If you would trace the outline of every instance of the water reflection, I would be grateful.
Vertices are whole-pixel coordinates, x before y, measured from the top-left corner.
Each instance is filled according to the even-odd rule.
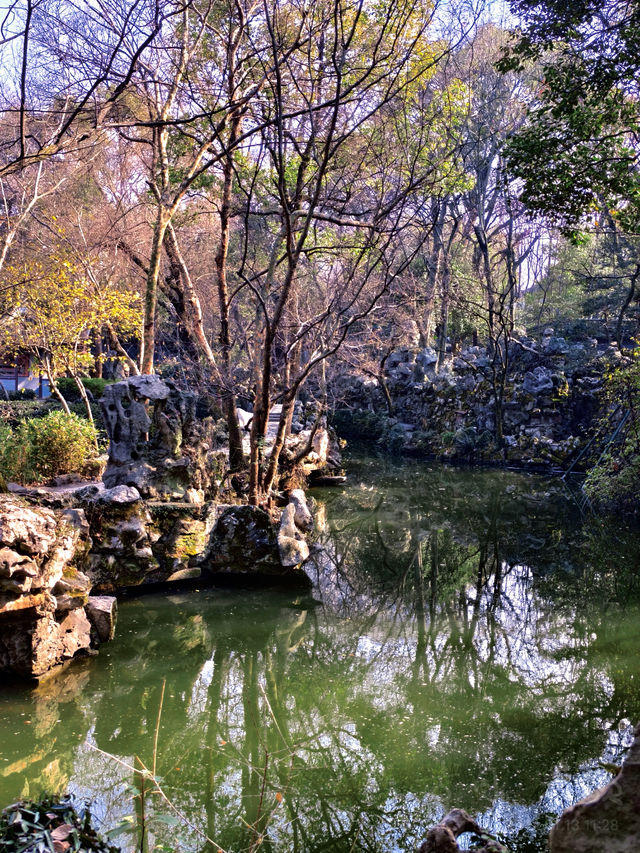
[[[140,825],[139,776],[93,749],[93,745],[131,765],[136,755],[151,767],[159,705],[165,683],[157,762],[161,783],[183,816],[177,827],[150,826],[149,843],[168,837],[172,850],[408,850],[446,807],[462,806],[499,831],[509,832],[517,848],[533,850],[531,835],[544,836],[544,814],[560,810],[609,778],[597,762],[618,760],[630,737],[630,720],[640,720],[637,657],[640,650],[638,533],[616,530],[585,517],[557,483],[500,472],[471,472],[396,466],[377,460],[364,460],[346,491],[323,496],[318,513],[320,531],[313,561],[314,598],[296,598],[274,593],[205,592],[166,599],[156,597],[127,602],[122,609],[117,640],[94,660],[71,666],[61,678],[32,692],[6,691],[0,699],[0,798],[7,803],[25,791],[55,787],[91,796],[107,826],[130,813]]]

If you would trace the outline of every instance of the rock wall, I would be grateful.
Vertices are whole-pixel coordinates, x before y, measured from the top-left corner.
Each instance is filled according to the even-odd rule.
[[[332,388],[337,410],[335,422],[339,432],[349,433],[351,425],[362,437],[373,434],[388,446],[469,461],[506,461],[511,464],[529,466],[565,466],[586,442],[593,419],[600,409],[604,375],[612,367],[625,361],[616,347],[599,348],[596,340],[573,344],[547,333],[541,344],[529,339],[510,343],[509,364],[501,408],[504,441],[501,449],[496,442],[496,380],[501,375],[489,354],[481,347],[471,347],[452,357],[436,372],[437,354],[431,349],[396,351],[387,360],[383,378],[393,402],[393,413],[389,414],[380,380],[355,373],[337,376]],[[381,420],[376,424],[373,414]]]
[[[81,652],[87,652],[112,635],[116,600],[93,600],[90,596],[91,582],[81,569],[91,543],[87,521],[82,510],[72,509],[57,511],[46,508],[33,508],[10,496],[4,495],[0,497],[0,670],[28,677],[37,677]]]

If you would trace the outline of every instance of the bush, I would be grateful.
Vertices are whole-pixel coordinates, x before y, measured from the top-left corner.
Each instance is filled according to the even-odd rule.
[[[588,497],[599,509],[612,513],[620,513],[631,516],[640,515],[640,453],[630,453],[626,459],[622,453],[614,452],[606,452],[598,463],[588,471],[584,485],[584,490]]]
[[[387,415],[370,411],[354,411],[347,409],[339,409],[334,412],[331,420],[331,424],[339,435],[349,438],[369,442],[376,442],[382,440],[389,428],[389,419]]]
[[[51,412],[44,417],[21,422],[15,429],[4,425],[0,426],[0,473],[7,479],[24,483],[48,480],[61,474],[82,473],[96,454],[96,429],[87,421],[74,414],[68,415],[59,410]]]
[[[630,362],[607,377],[608,388],[607,397],[611,405],[617,404],[624,420],[617,425],[610,421],[606,412],[599,426],[605,428],[603,433],[610,443],[594,466],[588,471],[584,486],[587,496],[598,508],[608,512],[639,516],[640,512],[640,348],[637,348]]]
[[[9,401],[31,401],[37,399],[37,395],[35,390],[31,389],[23,389],[16,391],[12,391],[8,393],[8,397]]]
[[[70,377],[62,377],[56,380],[56,386],[66,400],[69,401],[81,399],[81,396],[74,379]],[[97,400],[103,395],[105,387],[110,382],[102,378],[92,377],[82,377],[81,381],[86,390]]]

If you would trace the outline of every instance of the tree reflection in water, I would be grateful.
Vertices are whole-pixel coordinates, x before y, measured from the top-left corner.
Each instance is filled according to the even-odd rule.
[[[546,812],[557,812],[609,778],[597,761],[618,759],[630,736],[629,721],[640,719],[637,660],[640,649],[638,534],[618,531],[580,513],[557,483],[505,473],[401,468],[375,461],[373,471],[364,463],[346,491],[324,496],[318,508],[319,534],[312,567],[314,598],[302,599],[271,592],[220,592],[134,600],[123,605],[117,640],[87,667],[72,667],[56,681],[56,694],[9,692],[0,701],[0,732],[4,746],[22,712],[32,722],[0,767],[0,792],[7,803],[28,786],[57,784],[91,796],[107,824],[133,809],[126,798],[122,768],[87,747],[89,743],[129,761],[136,755],[150,763],[162,682],[166,680],[157,770],[178,809],[217,843],[211,847],[186,824],[167,830],[173,849],[198,850],[408,850],[449,805],[463,807],[497,830],[515,832]]]

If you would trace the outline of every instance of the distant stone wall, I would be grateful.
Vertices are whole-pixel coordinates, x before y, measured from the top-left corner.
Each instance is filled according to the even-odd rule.
[[[575,457],[588,438],[594,418],[601,408],[605,373],[624,360],[616,347],[600,348],[596,339],[570,344],[562,338],[546,335],[541,344],[529,339],[512,342],[502,408],[504,447],[496,445],[496,409],[491,356],[481,347],[471,347],[448,359],[436,373],[437,354],[431,348],[393,352],[386,362],[384,380],[393,404],[393,413],[389,416],[380,380],[355,373],[341,375],[333,382],[332,393],[337,402],[336,428],[344,433],[379,438],[382,444],[452,459],[487,462],[506,460],[510,464],[526,466],[564,466]]]

